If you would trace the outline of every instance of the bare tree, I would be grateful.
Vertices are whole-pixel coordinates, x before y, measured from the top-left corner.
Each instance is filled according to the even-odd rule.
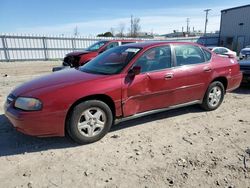
[[[115,30],[112,26],[110,29],[110,33],[114,36],[115,36]]]
[[[117,30],[118,32],[116,36],[120,37],[124,37],[125,35],[124,31],[125,33],[125,24],[124,23],[120,23]]]
[[[130,31],[130,36],[133,37],[138,37],[139,35],[139,33],[141,29],[140,22],[140,18],[134,17],[132,16],[134,15],[131,15],[131,19],[130,24],[131,24]]]

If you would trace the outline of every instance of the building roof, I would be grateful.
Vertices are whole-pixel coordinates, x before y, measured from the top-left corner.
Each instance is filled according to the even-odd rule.
[[[250,7],[250,4],[242,6],[240,6],[227,9],[221,10],[221,12],[229,11],[242,8],[249,7]]]

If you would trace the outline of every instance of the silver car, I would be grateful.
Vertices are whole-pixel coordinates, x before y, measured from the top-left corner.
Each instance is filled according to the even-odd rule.
[[[239,58],[242,59],[250,57],[250,45],[248,45],[240,51]]]

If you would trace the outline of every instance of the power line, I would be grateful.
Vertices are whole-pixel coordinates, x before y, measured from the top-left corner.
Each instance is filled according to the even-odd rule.
[[[205,26],[204,35],[206,35],[207,28],[208,18],[208,12],[212,10],[211,9],[210,9],[203,10],[207,13],[206,14]]]

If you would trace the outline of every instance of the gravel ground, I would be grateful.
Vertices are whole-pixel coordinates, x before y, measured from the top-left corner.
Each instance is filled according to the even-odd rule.
[[[250,187],[250,87],[242,87],[235,91],[226,95],[225,100],[218,110],[211,112],[203,112],[198,105],[169,111],[121,123],[113,127],[109,134],[100,141],[92,144],[80,146],[65,138],[37,138],[24,135],[15,131],[4,115],[2,106],[7,95],[14,87],[34,77],[50,73],[53,66],[60,65],[60,62],[15,62],[11,63],[0,63],[0,167],[0,187],[104,187],[233,187]]]

